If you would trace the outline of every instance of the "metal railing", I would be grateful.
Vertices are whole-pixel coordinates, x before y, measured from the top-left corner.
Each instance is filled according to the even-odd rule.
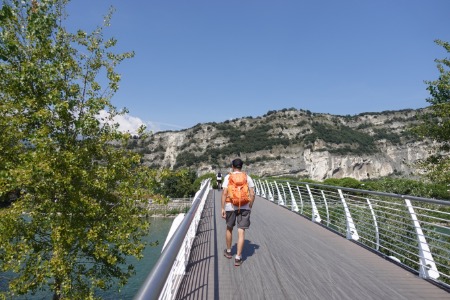
[[[434,281],[448,288],[450,283],[450,201],[432,199],[394,194],[300,182],[276,180],[255,180],[256,194],[287,208],[327,227],[332,230],[385,256],[400,264],[411,271],[418,273],[420,277]]]
[[[144,300],[151,299],[171,299],[175,297],[186,269],[190,254],[192,245],[196,234],[201,215],[210,187],[210,179],[203,181],[199,190],[194,197],[193,203],[190,209],[166,246],[159,259],[138,292],[134,299]]]

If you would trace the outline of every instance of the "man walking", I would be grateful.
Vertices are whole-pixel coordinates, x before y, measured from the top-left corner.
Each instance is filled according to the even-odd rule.
[[[219,171],[217,174],[216,178],[219,191],[221,188],[222,190],[222,173]]]
[[[229,259],[232,259],[231,249],[233,228],[237,224],[238,231],[237,252],[235,258],[235,266],[240,266],[242,263],[242,254],[245,238],[245,229],[248,229],[250,225],[250,213],[255,199],[254,184],[252,178],[245,173],[241,171],[244,162],[238,158],[232,161],[232,172],[225,177],[223,183],[223,189],[221,201],[222,212],[222,216],[226,221],[226,248],[223,255]]]

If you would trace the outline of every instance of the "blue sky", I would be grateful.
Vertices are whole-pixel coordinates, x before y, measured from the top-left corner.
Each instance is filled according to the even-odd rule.
[[[203,0],[111,0],[73,0],[68,9],[70,23],[78,28],[87,30],[100,23],[111,5],[117,8],[107,34],[118,38],[118,51],[135,50],[135,58],[124,62],[118,69],[122,77],[119,91],[111,100],[117,108],[127,107],[132,117],[145,123],[153,130],[176,130],[207,122],[222,122],[228,119],[262,115],[269,111],[292,107],[316,112],[342,115],[426,107],[428,94],[424,80],[434,80],[439,76],[434,59],[448,56],[444,49],[434,43],[435,39],[450,41],[450,0],[312,0],[308,1],[294,0],[229,0],[225,1]]]

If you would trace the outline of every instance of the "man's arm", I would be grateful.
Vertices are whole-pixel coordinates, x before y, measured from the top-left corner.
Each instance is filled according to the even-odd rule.
[[[255,198],[255,191],[253,187],[251,187],[249,188],[250,196],[249,194],[250,198],[250,202],[249,204],[250,208],[252,208]]]
[[[225,218],[226,217],[225,206],[226,199],[227,197],[228,189],[224,188],[222,192],[221,202],[221,206],[222,210],[221,209],[222,218]]]
[[[248,175],[247,174],[247,179],[249,183],[249,196],[250,200],[249,204],[250,208],[252,208],[255,198],[255,190],[254,186],[255,186],[253,179]]]

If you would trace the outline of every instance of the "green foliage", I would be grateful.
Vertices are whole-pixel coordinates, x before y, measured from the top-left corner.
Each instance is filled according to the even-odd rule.
[[[180,169],[173,171],[166,169],[160,172],[159,179],[159,187],[155,190],[160,194],[172,198],[185,198],[193,196],[197,190],[194,187],[194,183],[197,178],[196,172],[188,169]]]
[[[277,155],[279,156],[271,157],[267,156],[263,155],[264,156],[258,156],[252,159],[246,159],[245,162],[248,165],[250,165],[254,163],[261,162],[266,162],[274,160],[278,160],[281,159],[281,156]]]
[[[179,153],[177,157],[176,163],[174,167],[175,169],[180,168],[184,166],[188,166],[195,165],[201,162],[202,162],[203,158],[200,156],[196,156],[196,155],[192,153],[187,151],[182,151],[184,152]]]
[[[422,181],[418,181],[410,179],[394,178],[387,177],[382,179],[374,180],[368,180],[363,182],[360,188],[363,189],[404,195],[408,195],[420,197],[440,199],[450,199],[450,193],[446,190],[448,190],[447,184],[431,183],[427,183]]]
[[[374,140],[379,140],[384,139],[395,145],[401,143],[401,140],[400,135],[399,135],[395,133],[391,132],[387,129],[386,128],[380,129],[375,128],[374,130],[375,134],[373,137]]]
[[[268,150],[276,146],[286,146],[290,144],[289,139],[284,137],[272,138],[268,132],[273,128],[269,125],[260,125],[244,131],[237,128],[227,123],[223,123],[214,125],[219,132],[218,135],[229,139],[229,144],[226,146],[219,149],[212,146],[208,147],[204,153],[197,155],[189,151],[182,151],[177,157],[175,168],[194,165],[204,162],[208,162],[213,165],[218,165],[220,160],[224,157],[236,156],[237,157],[244,153],[250,153],[265,149]]]
[[[371,154],[377,151],[376,147],[374,143],[374,138],[367,134],[342,125],[338,126],[334,126],[316,122],[312,122],[313,133],[306,136],[304,142],[307,143],[312,143],[318,139],[320,139],[327,143],[342,145],[343,144],[347,146],[335,149],[328,149],[331,153],[348,154],[346,153],[361,154]]]
[[[106,289],[124,284],[133,272],[133,266],[127,264],[126,256],[140,257],[144,246],[140,238],[147,233],[148,221],[141,217],[140,203],[154,188],[155,181],[150,171],[140,165],[140,155],[125,149],[130,136],[119,132],[112,120],[119,113],[109,100],[118,88],[120,76],[114,69],[124,60],[132,57],[133,53],[116,54],[111,49],[118,43],[114,38],[105,39],[102,32],[109,24],[111,13],[106,16],[104,25],[89,33],[82,31],[70,34],[64,26],[64,9],[69,1],[53,0],[32,1],[4,0],[0,12],[0,197],[10,199],[11,192],[19,195],[5,208],[0,209],[0,272],[8,272],[9,292],[19,295],[49,288],[54,294],[54,299],[92,299],[94,289]],[[105,110],[110,114],[100,122],[97,117]]]
[[[212,173],[208,173],[199,177],[194,181],[193,188],[196,191],[200,189],[201,182],[206,179],[208,179],[210,178],[213,185],[213,186],[217,186],[216,175],[217,174]]]
[[[434,140],[440,143],[440,145],[434,154],[422,162],[421,166],[427,171],[427,175],[432,181],[446,183],[450,183],[450,92],[450,57],[442,59],[436,59],[437,67],[440,73],[439,79],[432,81],[424,81],[428,85],[427,89],[430,93],[431,97],[426,100],[432,105],[420,116],[421,124],[413,129],[420,137]],[[450,54],[450,43],[439,40],[435,42],[441,46]]]
[[[361,188],[361,182],[353,178],[346,177],[344,178],[339,178],[341,179],[333,178],[329,178],[324,180],[323,183],[327,185],[337,186],[350,188],[359,189]]]

